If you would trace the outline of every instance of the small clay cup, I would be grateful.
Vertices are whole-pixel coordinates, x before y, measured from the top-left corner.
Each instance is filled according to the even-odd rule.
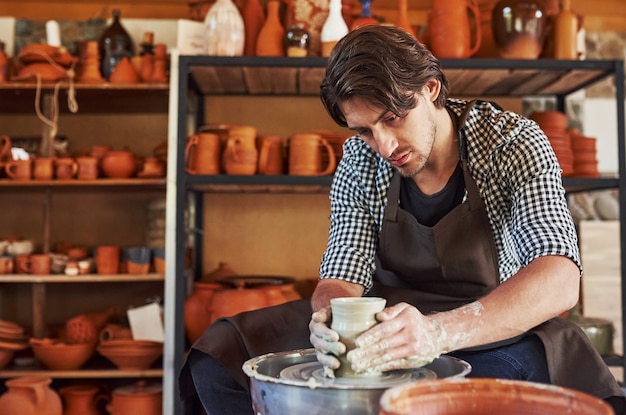
[[[115,245],[104,245],[96,247],[95,256],[96,269],[98,274],[117,274],[119,270],[120,260],[120,247]]]
[[[39,180],[49,180],[53,179],[54,175],[54,166],[55,158],[35,158],[33,162],[33,170],[32,174],[34,179]]]
[[[78,169],[78,165],[74,158],[68,157],[64,157],[56,160],[56,178],[62,180],[74,179]]]
[[[27,265],[29,273],[33,275],[47,275],[51,273],[51,256],[48,254],[32,254],[29,258]]]
[[[77,179],[82,180],[94,180],[98,178],[99,164],[99,160],[97,157],[89,156],[84,156],[82,157],[78,157],[76,160],[78,166],[77,173]]]
[[[5,169],[7,176],[13,179],[18,180],[30,180],[32,177],[32,160],[12,160],[6,163]]]
[[[12,274],[14,271],[14,261],[13,257],[9,256],[0,256],[0,274]]]

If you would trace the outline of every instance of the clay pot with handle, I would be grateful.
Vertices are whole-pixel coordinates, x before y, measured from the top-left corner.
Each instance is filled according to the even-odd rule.
[[[251,126],[232,126],[229,130],[226,146],[222,156],[222,160],[226,174],[239,175],[251,175],[256,174],[258,158],[258,151],[256,147],[256,128]]]
[[[481,27],[478,6],[476,0],[438,0],[433,3],[433,7],[429,17],[428,31],[430,47],[434,55],[439,58],[468,58],[478,51],[481,41]]]
[[[25,376],[12,379],[6,381],[5,385],[8,389],[0,398],[0,414],[39,415],[62,415],[62,405],[60,396],[49,386],[52,380],[46,377],[32,376]]]
[[[333,147],[320,134],[314,133],[298,133],[290,137],[289,144],[289,175],[315,176],[328,175],[333,173],[336,167],[336,157]],[[326,166],[322,166],[322,152],[325,151],[328,155]]]

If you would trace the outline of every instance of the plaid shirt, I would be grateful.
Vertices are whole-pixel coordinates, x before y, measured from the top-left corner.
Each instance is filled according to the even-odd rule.
[[[512,112],[503,111],[491,103],[479,101],[471,111],[463,128],[467,142],[468,168],[484,201],[498,253],[500,281],[504,281],[538,257],[549,255],[567,256],[574,261],[582,272],[575,228],[567,204],[561,178],[561,169],[547,138],[535,122]],[[345,141],[343,157],[335,173],[330,193],[331,207],[329,239],[320,268],[320,278],[335,278],[363,285],[367,291],[371,288],[379,233],[382,228],[384,209],[388,201],[387,193],[394,168],[359,138],[355,136]],[[450,99],[446,105],[459,116],[465,105],[464,101]]]

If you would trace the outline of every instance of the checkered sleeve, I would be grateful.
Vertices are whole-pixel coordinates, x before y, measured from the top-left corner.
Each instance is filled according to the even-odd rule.
[[[507,237],[514,247],[520,265],[525,266],[538,257],[549,255],[558,255],[568,257],[577,264],[582,273],[576,232],[567,203],[561,177],[562,170],[546,136],[534,122],[527,120],[521,121],[516,136],[504,145],[497,160],[496,171],[502,172],[501,181],[504,185],[509,201],[510,226]]]
[[[386,193],[377,190],[376,181],[379,159],[377,155],[358,138],[354,137],[347,141],[344,147],[344,155],[335,173],[330,193],[331,208],[330,227],[327,247],[322,258],[320,269],[320,278],[335,278],[362,285],[367,292],[372,287],[372,277],[375,267],[374,261],[380,225],[380,216],[386,202]]]

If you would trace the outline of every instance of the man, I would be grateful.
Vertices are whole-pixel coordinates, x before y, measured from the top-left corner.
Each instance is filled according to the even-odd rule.
[[[389,370],[423,366],[446,352],[472,364],[471,376],[514,379],[555,384],[588,392],[611,403],[618,414],[624,413],[624,398],[621,389],[585,336],[575,325],[556,317],[577,303],[581,270],[575,229],[566,203],[559,164],[545,135],[534,122],[484,101],[470,102],[448,99],[448,84],[438,61],[419,41],[401,29],[388,26],[364,26],[347,34],[333,50],[321,88],[322,101],[333,120],[357,133],[347,142],[331,188],[331,224],[328,243],[320,269],[320,280],[311,300],[310,339],[320,362],[330,370],[338,368],[338,355],[346,351],[336,332],[330,329],[330,298],[372,295],[386,297],[389,307],[377,315],[379,323],[356,339],[357,348],[346,355],[354,371]],[[195,348],[206,354],[191,353],[188,363],[195,385],[209,414],[219,413],[208,389],[230,383],[232,396],[244,396],[246,383],[236,369],[243,359],[266,352],[305,347],[304,334],[292,327],[309,309],[298,302],[229,318],[229,329],[208,328],[205,337],[229,332],[243,354],[234,360],[223,345],[196,344]],[[279,333],[275,340],[258,338],[266,332]],[[219,381],[206,372],[227,374]]]

